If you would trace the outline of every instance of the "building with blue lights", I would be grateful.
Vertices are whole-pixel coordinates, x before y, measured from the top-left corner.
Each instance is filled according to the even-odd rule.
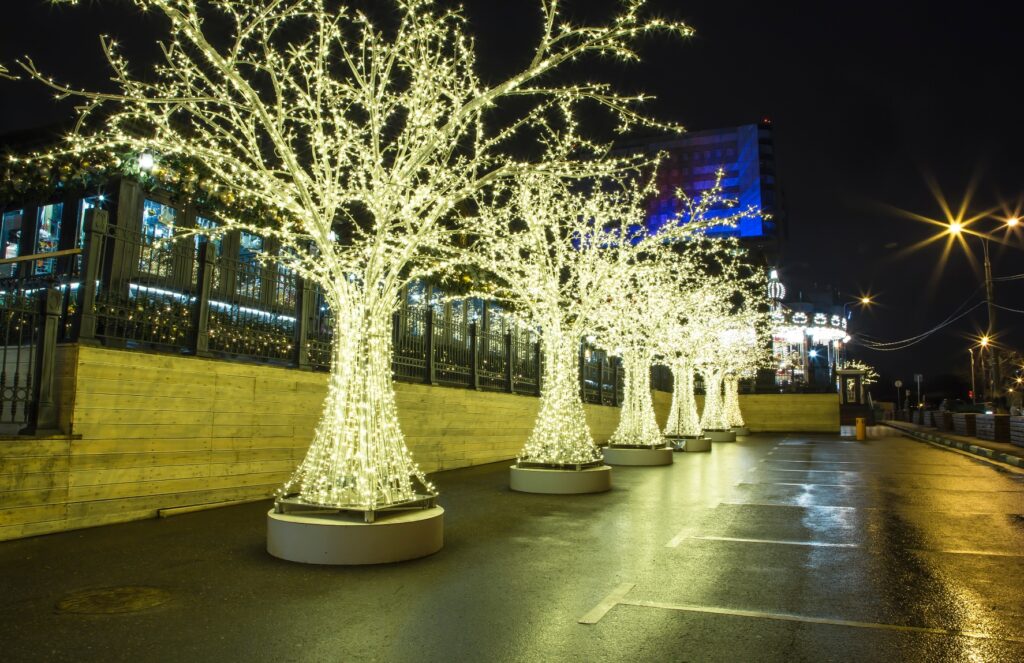
[[[771,264],[776,262],[781,240],[785,237],[786,221],[777,180],[771,120],[766,118],[758,123],[725,128],[690,131],[678,136],[634,141],[622,145],[620,150],[627,152],[666,153],[656,177],[657,194],[649,201],[647,223],[650,231],[655,232],[686,208],[678,193],[682,191],[689,198],[698,199],[715,184],[717,170],[723,169],[723,197],[737,202],[739,207],[760,210],[762,215],[744,219],[736,226],[720,226],[709,228],[709,234],[736,236],[762,261]],[[724,217],[735,213],[736,207],[722,205],[709,211],[708,218]]]

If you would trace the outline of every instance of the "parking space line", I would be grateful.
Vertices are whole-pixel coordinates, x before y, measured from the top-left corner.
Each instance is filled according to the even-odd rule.
[[[883,507],[866,506],[862,507],[829,505],[809,505],[755,502],[724,501],[719,503],[719,506],[749,506],[781,508],[816,509],[856,510],[875,511],[886,511],[890,510]],[[914,506],[904,506],[897,510],[904,511],[911,511],[927,513],[933,513],[954,514],[966,516],[979,515],[1019,515],[1019,511],[985,511],[979,512],[973,511],[932,509]]]
[[[714,541],[766,544],[788,545],[795,546],[850,548],[859,548],[861,544],[849,543],[840,543],[805,541],[779,540],[732,537],[709,536],[692,536],[687,538]]]
[[[800,486],[805,487],[809,486],[830,487],[851,487],[849,486],[864,487],[869,484],[858,483],[860,484],[849,484],[810,483],[796,482],[737,482],[734,486],[751,485],[773,485],[796,486]]]
[[[734,486],[751,485],[776,485],[810,487],[810,486],[823,487],[858,488],[873,488],[872,484],[864,482],[836,484],[830,483],[802,482],[742,481],[734,484]],[[940,487],[921,486],[923,487],[910,487],[911,490],[931,490],[945,492],[964,492],[987,493],[1024,493],[1024,488],[1020,489],[1005,489],[985,490],[968,488],[964,489]]]
[[[887,461],[846,461],[824,460],[799,460],[777,459],[770,459],[770,462],[781,463],[810,463],[833,464],[852,464],[856,465],[873,464],[888,464]],[[915,462],[914,465],[935,466],[949,467],[949,463],[925,463]]]
[[[737,537],[695,535],[682,538],[687,539],[756,544],[816,547],[855,548],[862,548],[862,544],[852,543],[841,543],[805,541],[764,539]],[[1020,558],[1024,557],[1024,553],[977,550],[952,550],[917,548],[907,548],[907,552],[973,556],[971,555],[997,557]]]
[[[625,596],[635,585],[635,583],[623,583],[619,585],[591,610],[577,621],[581,624],[595,624],[600,621],[609,610],[622,601]]]
[[[1020,558],[1024,557],[1024,553],[1016,553],[992,551],[974,550],[939,550],[917,549],[913,549],[914,552],[919,552],[943,554],[960,555],[973,556],[971,555],[984,556],[1001,557]]]
[[[803,505],[775,503],[724,501],[719,505],[732,506],[757,506],[770,507],[793,508],[802,508],[849,510],[872,509],[878,509],[878,507],[863,507],[845,506],[823,505]]]
[[[667,543],[665,547],[674,548],[679,546],[682,542],[691,536],[689,532],[690,532],[692,528],[685,528],[678,533]]]
[[[940,628],[899,625],[797,615],[788,613],[735,609],[687,604],[674,604],[662,602],[631,599],[624,599],[617,602],[623,605],[696,613],[743,617],[751,618],[867,629],[938,635],[950,637],[960,637],[983,640],[1024,643],[1024,638],[998,636],[983,632],[973,631],[960,631]]]
[[[976,474],[966,474],[927,473],[907,472],[883,472],[876,474],[881,474],[903,476],[932,476],[962,478],[983,478],[987,476],[983,471]],[[790,469],[766,468],[767,471],[778,472],[829,473],[866,474],[860,470],[826,470],[804,469]]]

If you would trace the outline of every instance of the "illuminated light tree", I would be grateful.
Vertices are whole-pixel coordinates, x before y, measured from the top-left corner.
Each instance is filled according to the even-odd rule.
[[[667,437],[701,437],[702,431],[694,394],[694,373],[700,350],[716,342],[714,324],[729,313],[728,303],[736,290],[735,281],[742,278],[743,271],[739,258],[743,254],[734,238],[709,238],[705,236],[699,242],[691,240],[689,248],[690,260],[686,266],[673,272],[677,278],[668,281],[660,296],[662,310],[666,312],[664,322],[651,337],[659,362],[668,366],[673,375],[673,396],[664,432]],[[722,182],[725,172],[719,169],[713,186],[696,199],[681,190],[675,192],[681,204],[680,220],[698,227],[717,226],[736,226],[741,219],[759,216],[759,210],[752,208],[737,208],[735,200],[724,198]]]
[[[751,372],[767,360],[768,349],[760,339],[767,333],[768,325],[767,302],[762,300],[764,275],[758,270],[747,270],[747,274],[733,282],[734,289],[728,310],[722,315],[709,318],[709,342],[702,347],[697,362],[705,384],[705,402],[700,424],[704,430],[728,430],[743,423],[733,423],[738,419],[742,421],[738,399],[738,374]]]
[[[498,199],[484,206],[474,231],[478,238],[469,257],[493,278],[493,287],[486,294],[514,309],[518,318],[539,331],[543,358],[543,379],[538,416],[518,461],[522,463],[556,466],[587,465],[602,459],[587,426],[580,390],[579,376],[580,342],[595,327],[595,322],[626,286],[636,245],[651,241],[639,231],[630,229],[645,192],[631,188],[626,182],[608,178],[592,179],[585,183],[540,175],[520,179],[515,185],[497,194]]]
[[[739,402],[739,384],[740,376],[735,373],[728,373],[724,379],[724,398],[723,405],[726,420],[731,428],[744,427],[745,424]]]
[[[701,422],[694,393],[696,363],[701,347],[716,340],[709,337],[709,326],[706,321],[714,320],[721,315],[731,289],[723,277],[709,275],[702,279],[699,286],[693,289],[680,289],[672,294],[675,312],[664,334],[656,338],[661,362],[668,366],[673,376],[673,394],[664,434],[671,438],[698,438],[702,436]]]
[[[624,373],[623,392],[619,422],[609,441],[612,447],[663,447],[665,443],[655,417],[650,381],[650,372],[656,351],[655,339],[671,317],[666,293],[679,282],[673,276],[673,269],[664,258],[673,255],[671,247],[648,240],[642,259],[634,256],[629,269],[615,294],[603,307],[595,332],[598,346],[621,356]]]
[[[162,13],[169,20],[169,33],[153,76],[139,77],[108,36],[101,39],[117,92],[91,92],[56,83],[26,58],[20,64],[27,74],[64,96],[81,100],[78,125],[65,146],[37,158],[45,160],[125,149],[170,158],[187,158],[202,166],[237,209],[270,209],[265,224],[246,221],[251,215],[223,213],[219,232],[241,229],[277,239],[283,248],[281,261],[287,268],[319,285],[334,319],[331,368],[322,414],[307,456],[280,493],[310,504],[366,510],[407,502],[435,492],[411,458],[399,426],[391,375],[391,317],[404,284],[434,271],[451,249],[462,218],[460,206],[495,184],[541,172],[575,173],[580,164],[573,160],[529,162],[514,157],[512,144],[554,116],[567,127],[575,127],[574,108],[587,101],[609,110],[623,128],[645,120],[635,109],[643,96],[624,96],[602,83],[561,83],[548,74],[588,54],[638,60],[631,44],[643,34],[659,30],[688,36],[691,30],[683,24],[645,16],[646,0],[626,0],[604,26],[574,25],[564,18],[557,0],[542,0],[540,37],[529,63],[519,72],[491,85],[476,75],[474,49],[460,11],[442,11],[430,0],[392,0],[393,29],[380,28],[359,11],[329,0],[208,0],[131,0],[138,9]],[[518,114],[506,108],[499,119],[491,111],[510,96],[521,100]]]
[[[855,359],[845,361],[838,367],[841,369],[851,369],[864,371],[863,385],[866,387],[877,382],[880,376],[876,369],[872,366],[860,360]]]
[[[595,331],[601,345],[607,350],[621,354],[624,368],[624,389],[620,421],[609,443],[614,447],[662,447],[665,443],[656,421],[650,385],[650,369],[656,357],[677,357],[690,351],[679,347],[683,339],[673,337],[682,331],[678,323],[687,314],[686,307],[694,301],[686,296],[700,288],[715,271],[727,276],[734,271],[731,256],[738,250],[735,241],[728,239],[712,239],[703,234],[711,226],[735,226],[740,219],[757,214],[757,210],[736,208],[736,202],[723,196],[723,170],[718,169],[714,184],[698,198],[691,198],[682,191],[675,192],[682,205],[676,218],[660,230],[657,235],[631,244],[628,277],[602,310],[603,314]],[[677,428],[682,410],[676,410]]]

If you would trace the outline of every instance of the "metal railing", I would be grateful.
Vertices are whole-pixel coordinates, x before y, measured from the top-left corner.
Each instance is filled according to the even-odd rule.
[[[67,287],[50,279],[24,279],[0,278],[0,379],[0,432],[7,434],[34,434],[38,432],[55,432],[57,428],[56,411],[53,391],[56,345],[62,293]],[[6,261],[33,260],[33,255]]]
[[[107,211],[95,209],[85,212],[85,240],[81,259],[64,262],[64,277],[62,340],[266,363],[315,370],[329,370],[333,322],[319,288],[286,269],[217,255],[217,247],[200,235],[195,242],[161,240],[144,231],[109,224]],[[536,332],[512,325],[506,316],[494,314],[481,318],[477,310],[462,303],[405,305],[393,315],[393,375],[396,380],[532,395],[539,394],[543,382],[541,350]],[[618,361],[595,351],[581,365],[581,394],[587,402],[609,404],[620,403],[622,383]]]

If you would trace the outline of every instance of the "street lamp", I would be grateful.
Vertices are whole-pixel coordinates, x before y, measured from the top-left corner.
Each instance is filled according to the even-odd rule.
[[[967,231],[964,223],[954,220],[949,223],[947,231],[951,236],[960,237],[965,234],[974,234],[982,240],[984,279],[988,317],[988,325],[987,334],[980,340],[982,350],[989,346],[990,338],[994,336],[995,324],[995,314],[994,291],[989,250],[989,236],[983,233]],[[989,358],[990,367],[989,378],[989,393],[994,400],[999,397],[998,388],[1001,384],[1000,368],[996,348],[994,343],[990,349]],[[1010,217],[1004,220],[1004,224],[1010,229],[1021,223],[1019,217]]]
[[[874,303],[872,297],[869,295],[862,295],[856,299],[843,303],[843,313],[844,319],[848,314],[848,309],[850,305],[855,304],[863,306],[869,306]]]

